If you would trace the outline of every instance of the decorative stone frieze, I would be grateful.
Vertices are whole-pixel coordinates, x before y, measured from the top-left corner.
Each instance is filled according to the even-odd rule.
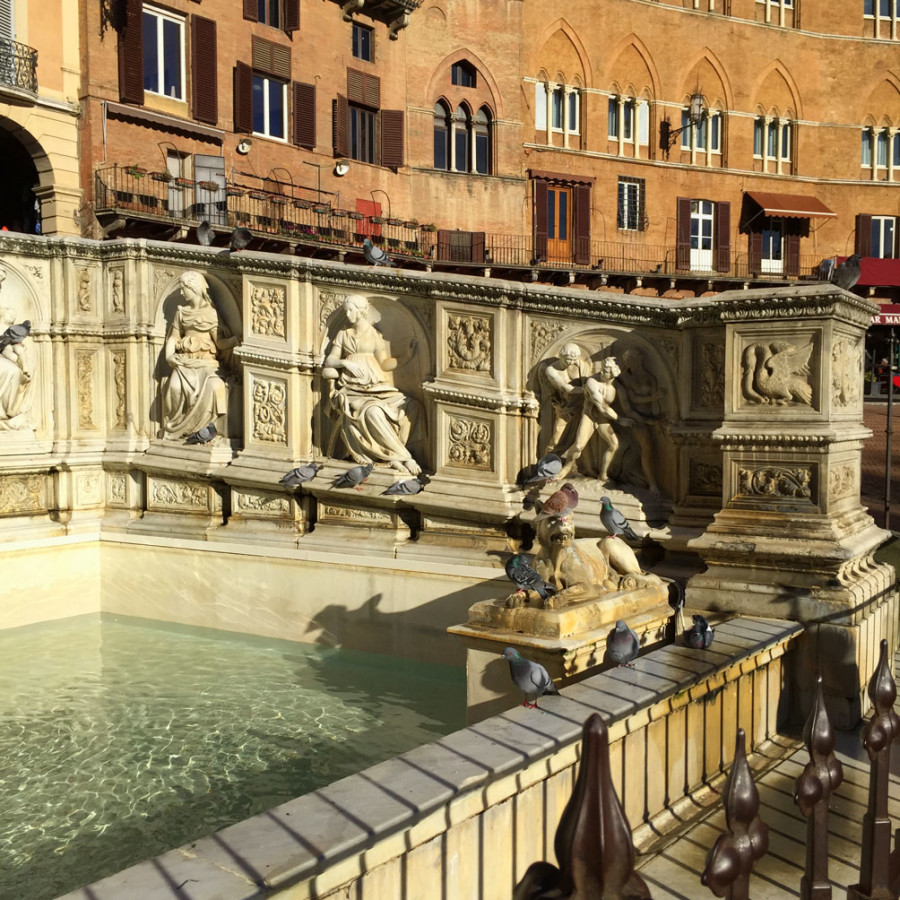
[[[78,472],[75,478],[75,502],[78,507],[97,506],[103,502],[102,481],[102,472],[98,471]]]
[[[286,291],[285,287],[257,285],[253,287],[250,297],[251,331],[257,335],[267,337],[275,337],[284,339],[286,335]]]
[[[290,500],[283,495],[265,493],[253,491],[239,491],[234,491],[234,506],[236,512],[262,514],[281,518],[290,513]]]
[[[120,472],[107,472],[107,501],[110,506],[120,508],[124,508],[128,506],[127,495],[127,474]]]
[[[96,362],[96,351],[90,350],[78,350],[76,354],[77,404],[78,425],[81,430],[94,430],[98,428],[95,416],[94,399],[95,394]]]
[[[336,524],[340,525],[353,524],[393,526],[396,516],[391,512],[373,509],[344,506],[333,503],[321,502],[318,507],[318,521],[323,524]]]
[[[92,273],[91,269],[83,267],[76,268],[77,276],[77,286],[76,290],[77,304],[78,311],[84,313],[90,313],[93,309],[92,278]]]
[[[114,406],[112,427],[116,429],[125,429],[127,424],[126,409],[127,409],[126,394],[127,385],[126,378],[126,350],[121,350],[111,350],[113,388]]]
[[[287,443],[286,423],[287,417],[287,385],[284,381],[265,379],[254,375],[251,379],[252,391],[252,417],[253,439],[257,441],[283,444]]]
[[[447,370],[492,374],[492,318],[478,315],[449,313],[447,323],[447,357],[446,366]]]
[[[319,313],[319,323],[321,328],[324,329],[329,319],[342,305],[346,299],[347,293],[326,289],[321,289],[318,291]]]
[[[124,270],[121,268],[114,268],[110,270],[110,309],[113,314],[120,315],[125,314],[126,310],[125,303],[124,278]]]
[[[568,327],[565,323],[542,320],[531,320],[530,325],[530,357],[532,362],[536,362],[544,353],[547,348],[564,334]]]
[[[169,479],[154,477],[149,477],[149,499],[151,507],[156,508],[178,510],[197,510],[208,511],[210,506],[210,487],[204,483],[193,483]],[[213,506],[217,509],[221,509],[221,499],[213,492],[214,499]]]
[[[857,406],[861,400],[862,368],[863,360],[862,343],[859,339],[837,338],[832,345],[832,395],[835,408],[844,409]]]
[[[153,271],[153,291],[154,297],[158,300],[162,299],[163,294],[173,279],[175,278],[176,273],[173,269],[155,267]]]
[[[812,485],[813,471],[808,467],[789,468],[776,466],[754,468],[738,467],[739,496],[754,498],[803,499],[812,501]]]
[[[812,340],[800,345],[783,340],[750,343],[744,348],[742,356],[741,388],[744,401],[749,404],[796,405],[813,406],[813,387],[811,381],[811,363],[814,347]]]
[[[47,509],[47,489],[45,476],[37,474],[29,475],[8,475],[0,476],[0,515],[17,514],[42,511]]]
[[[828,474],[828,493],[830,499],[835,500],[857,493],[857,469],[855,465],[846,464],[832,467]]]
[[[689,489],[692,494],[703,496],[712,496],[721,497],[723,482],[722,465],[695,460],[691,459],[690,466]]]
[[[448,435],[447,458],[450,465],[489,471],[493,469],[493,423],[489,420],[465,417],[451,414],[448,418]]]
[[[723,410],[725,395],[725,347],[722,341],[703,340],[696,349],[698,364],[694,367],[693,378],[693,394],[695,408],[720,412]]]

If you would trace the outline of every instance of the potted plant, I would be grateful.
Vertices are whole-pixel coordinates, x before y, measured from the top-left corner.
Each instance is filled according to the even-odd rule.
[[[331,212],[332,217],[339,218],[345,218],[349,212],[343,209],[337,208],[330,211]]]
[[[387,218],[387,224],[393,226],[399,226],[403,224],[401,219],[397,218]]]
[[[175,183],[179,186],[187,187],[191,187],[195,184],[194,180],[189,178],[183,177],[179,177],[175,179]]]
[[[219,191],[220,185],[216,181],[208,180],[204,180],[196,182],[196,186],[204,190],[209,191]]]
[[[321,204],[313,205],[313,211],[318,214],[327,214],[331,211],[328,205]]]
[[[282,195],[271,195],[269,199],[273,204],[278,205],[287,205],[287,198]]]
[[[424,224],[420,226],[422,231],[429,232],[436,232],[436,225],[428,223],[430,224]]]
[[[251,190],[248,195],[251,199],[263,201],[268,199],[269,195],[265,192],[260,190]]]
[[[244,191],[243,189],[233,185],[228,185],[225,190],[226,196],[231,197],[240,197],[244,195]]]
[[[155,181],[163,183],[168,183],[174,180],[174,176],[167,172],[158,171],[150,173],[150,177]]]
[[[385,223],[385,218],[380,216],[373,216],[369,218],[373,224],[381,225]]]
[[[364,214],[360,212],[354,211],[349,211],[348,214],[349,218],[353,220],[361,220],[364,218]]]
[[[296,199],[293,203],[294,207],[301,209],[310,209],[312,205],[311,201],[304,199]]]
[[[148,173],[148,169],[135,165],[131,165],[126,168],[126,172],[131,176],[138,178],[142,178]]]
[[[414,220],[410,220],[403,223],[405,228],[413,230],[418,229],[418,222]]]

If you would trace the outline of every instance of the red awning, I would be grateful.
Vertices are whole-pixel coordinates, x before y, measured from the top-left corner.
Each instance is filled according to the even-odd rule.
[[[874,286],[900,286],[900,259],[867,257],[861,257],[860,262],[861,273],[858,285],[863,287]],[[835,257],[836,264],[842,262],[846,257],[839,256]]]
[[[894,304],[882,304],[879,314],[873,316],[872,325],[900,325],[900,305]]]
[[[759,205],[767,216],[791,218],[836,217],[836,213],[832,211],[816,198],[789,194],[746,191],[747,195]]]

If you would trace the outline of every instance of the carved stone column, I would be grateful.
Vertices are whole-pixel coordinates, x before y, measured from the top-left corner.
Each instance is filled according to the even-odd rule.
[[[770,298],[762,291],[745,292],[746,297],[721,304],[717,313],[726,324],[724,420],[713,436],[722,448],[723,476],[722,508],[701,538],[691,544],[709,567],[688,582],[687,605],[812,622],[798,657],[797,691],[803,713],[811,709],[817,664],[822,666],[829,712],[837,727],[850,727],[860,718],[872,636],[896,642],[896,595],[891,567],[875,563],[873,553],[887,536],[859,504],[860,463],[863,441],[871,434],[862,423],[862,364],[864,335],[875,305],[828,285],[783,289]]]

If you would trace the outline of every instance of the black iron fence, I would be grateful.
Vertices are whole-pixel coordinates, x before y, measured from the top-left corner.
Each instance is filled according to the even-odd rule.
[[[175,178],[166,172],[151,172],[139,167],[114,165],[96,171],[96,211],[112,211],[189,224],[204,221],[227,227],[244,226],[257,233],[304,244],[322,243],[348,247],[361,246],[366,236],[393,254],[459,266],[565,270],[640,277],[668,276],[674,279],[686,276],[714,279],[725,277],[755,281],[818,280],[820,255],[802,254],[789,273],[775,261],[751,264],[748,252],[733,251],[727,259],[728,267],[712,267],[726,258],[687,260],[677,258],[675,247],[636,242],[579,239],[561,247],[549,247],[547,240],[536,241],[533,236],[444,229],[399,218],[366,215],[294,194],[298,190],[282,184],[274,191],[271,184],[255,187],[242,184]]]
[[[0,84],[7,85],[34,93],[37,93],[37,50],[7,38],[0,38]]]

